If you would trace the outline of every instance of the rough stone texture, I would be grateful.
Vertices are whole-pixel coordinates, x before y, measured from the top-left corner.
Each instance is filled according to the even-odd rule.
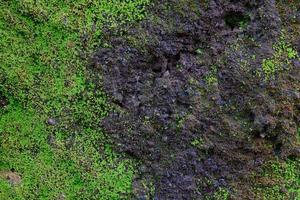
[[[222,187],[235,191],[232,199],[255,199],[249,191],[253,183],[249,179],[250,174],[256,170],[268,159],[278,156],[283,159],[291,155],[300,156],[294,143],[300,119],[300,101],[299,88],[300,70],[299,60],[294,59],[289,70],[276,75],[275,80],[266,81],[255,73],[261,68],[262,60],[272,56],[272,46],[279,38],[282,28],[294,28],[287,25],[288,15],[281,18],[274,0],[255,1],[251,0],[239,1],[218,0],[212,1],[173,1],[159,2],[151,9],[150,19],[127,31],[127,39],[115,37],[111,40],[112,48],[98,49],[90,68],[103,77],[105,91],[119,109],[104,120],[103,126],[116,145],[116,149],[140,160],[144,163],[139,178],[150,175],[155,181],[155,190],[154,199],[202,199]],[[299,53],[299,38],[290,40]],[[209,84],[207,77],[214,72],[216,80]],[[196,139],[202,139],[199,145],[192,145]],[[240,27],[242,23],[248,23],[245,28]]]

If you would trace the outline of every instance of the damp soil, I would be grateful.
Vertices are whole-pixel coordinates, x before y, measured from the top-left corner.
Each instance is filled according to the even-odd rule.
[[[142,187],[142,180],[154,181],[154,191],[150,193],[152,199],[204,199],[223,187],[232,192],[232,199],[256,199],[250,191],[254,183],[251,177],[264,163],[276,157],[284,159],[291,156],[299,156],[299,147],[294,144],[300,120],[300,95],[299,91],[300,71],[300,64],[298,59],[291,60],[291,69],[276,75],[275,79],[267,81],[256,73],[265,58],[271,57],[273,52],[272,46],[282,34],[282,29],[293,29],[290,34],[297,34],[295,27],[299,27],[299,20],[293,23],[298,26],[292,26],[289,20],[292,13],[282,16],[274,0],[256,1],[249,0],[241,1],[216,0],[212,1],[171,1],[157,1],[153,7],[149,9],[149,16],[147,20],[126,29],[121,37],[109,32],[105,33],[110,37],[111,47],[99,49],[92,59],[90,70],[99,76],[99,84],[103,84],[104,89],[116,109],[103,121],[102,126],[112,140],[117,151],[124,152],[141,162],[138,175],[133,185],[136,199],[147,199],[148,190]],[[297,51],[300,51],[299,34],[289,40]]]

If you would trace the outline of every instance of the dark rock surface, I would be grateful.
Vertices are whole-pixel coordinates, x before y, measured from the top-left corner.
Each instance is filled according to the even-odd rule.
[[[0,93],[0,108],[3,108],[8,105],[8,100],[4,95],[3,97]]]
[[[275,156],[285,158],[297,151],[293,143],[300,120],[300,105],[299,90],[300,75],[299,60],[293,59],[288,70],[276,75],[276,79],[266,81],[263,77],[256,75],[264,59],[271,57],[273,53],[272,45],[277,42],[283,28],[293,28],[286,25],[288,17],[281,17],[274,0],[255,1],[251,0],[239,1],[218,0],[210,1],[179,1],[171,0],[166,3],[160,1],[151,10],[150,19],[129,30],[126,37],[113,37],[111,41],[112,48],[98,49],[90,68],[102,77],[105,90],[119,110],[113,113],[103,121],[103,126],[116,145],[118,151],[125,152],[143,162],[140,172],[141,177],[150,175],[155,181],[155,190],[154,199],[201,199],[222,187],[237,191],[233,199],[244,199],[246,193],[248,199],[255,199],[245,189],[252,184],[248,179],[249,174],[258,169],[262,163]],[[299,40],[291,38],[290,41],[299,53]],[[202,141],[194,144],[195,140]],[[271,149],[266,147],[272,145]]]

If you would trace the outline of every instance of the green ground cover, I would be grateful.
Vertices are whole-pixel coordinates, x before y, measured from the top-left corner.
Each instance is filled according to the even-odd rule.
[[[149,0],[128,1],[116,0],[70,0],[66,1],[56,0],[49,1],[43,0],[12,0],[0,2],[0,95],[8,100],[9,104],[0,110],[0,199],[117,199],[124,198],[130,194],[135,165],[133,161],[113,152],[108,139],[98,126],[101,118],[105,116],[110,109],[105,96],[101,91],[101,87],[92,83],[91,76],[86,68],[88,57],[98,45],[105,45],[106,41],[102,38],[104,28],[114,29],[119,26],[141,20],[145,15],[145,6],[149,4]],[[10,172],[21,178],[21,182],[16,184],[13,180],[7,180]]]

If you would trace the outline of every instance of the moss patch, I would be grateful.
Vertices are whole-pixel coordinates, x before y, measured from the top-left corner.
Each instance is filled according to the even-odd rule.
[[[14,185],[10,184],[6,176],[0,176],[0,199],[117,199],[124,198],[130,194],[134,168],[134,162],[113,152],[105,135],[99,127],[99,122],[111,109],[100,86],[93,84],[91,75],[85,67],[90,53],[99,45],[106,45],[106,41],[103,37],[103,30],[108,29],[113,30],[117,27],[142,19],[145,15],[145,7],[150,0],[128,1],[113,0],[95,1],[82,0],[78,1],[36,1],[32,0],[16,1],[3,1],[0,6],[0,92],[10,103],[0,109],[0,137],[1,141],[0,152],[0,173],[17,173],[21,178],[21,183]]]
[[[300,165],[299,166],[300,161],[297,157],[296,159],[292,160],[291,159],[284,162],[278,160],[276,161],[271,161],[265,164],[261,176],[257,180],[258,184],[254,190],[259,198],[265,200],[271,200],[298,199],[300,196]]]
[[[299,59],[299,57],[297,51],[292,48],[290,44],[286,41],[285,31],[283,31],[281,36],[279,40],[276,44],[273,45],[273,48],[274,52],[272,57],[263,60],[262,67],[262,73],[259,73],[264,76],[266,81],[267,80],[274,79],[277,74],[282,71],[287,70],[288,70],[290,66],[293,59]]]

